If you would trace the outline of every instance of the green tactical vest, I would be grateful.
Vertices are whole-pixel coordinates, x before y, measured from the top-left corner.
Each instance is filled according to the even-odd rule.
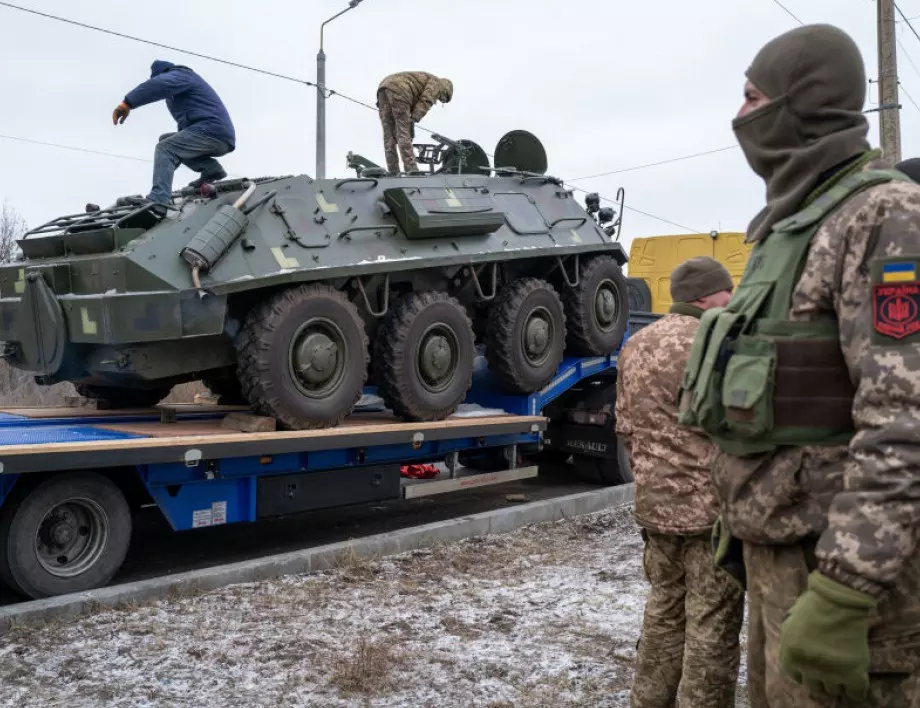
[[[855,392],[839,345],[837,321],[833,315],[816,321],[792,321],[788,318],[793,290],[801,277],[810,242],[835,208],[864,188],[894,180],[911,181],[896,170],[862,170],[845,175],[801,211],[776,223],[768,236],[754,245],[744,274],[728,306],[704,311],[679,390],[679,424],[702,428],[726,453],[743,456],[773,451],[779,445],[845,445],[854,434],[851,410]]]

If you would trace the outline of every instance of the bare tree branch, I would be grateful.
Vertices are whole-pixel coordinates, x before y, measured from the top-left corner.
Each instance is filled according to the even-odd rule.
[[[0,263],[5,263],[11,260],[17,248],[16,240],[21,237],[28,228],[26,222],[20,214],[4,200],[0,214]]]

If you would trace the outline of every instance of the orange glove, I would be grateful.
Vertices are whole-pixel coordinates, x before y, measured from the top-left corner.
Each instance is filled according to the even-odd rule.
[[[123,124],[131,109],[125,102],[121,102],[113,112],[112,119],[113,117],[113,125],[117,125],[119,122]]]

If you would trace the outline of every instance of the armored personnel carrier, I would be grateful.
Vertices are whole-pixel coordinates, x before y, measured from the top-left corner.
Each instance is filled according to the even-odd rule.
[[[363,157],[349,153],[347,163],[355,175],[318,181],[306,176],[229,180],[176,191],[165,214],[155,212],[145,200],[128,197],[105,209],[88,204],[84,213],[59,217],[24,234],[18,261],[0,266],[0,335],[9,364],[34,373],[40,385],[71,380],[83,396],[104,400],[116,408],[152,407],[177,383],[201,379],[223,402],[244,403],[293,430],[338,425],[372,383],[394,414],[406,420],[439,420],[454,412],[470,386],[476,350],[483,347],[494,380],[510,393],[530,393],[548,384],[564,356],[605,355],[617,349],[628,320],[627,287],[621,268],[628,258],[617,239],[624,195],[619,190],[619,214],[590,195],[584,208],[558,178],[546,175],[546,153],[535,135],[513,130],[498,141],[493,163],[477,144],[435,136],[435,143],[416,145],[421,172],[393,175]]]

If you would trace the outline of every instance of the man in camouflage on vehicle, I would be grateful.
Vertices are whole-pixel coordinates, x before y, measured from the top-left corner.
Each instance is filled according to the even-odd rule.
[[[635,514],[645,544],[643,564],[651,588],[646,604],[631,699],[632,708],[672,708],[680,690],[680,705],[698,708],[733,708],[740,657],[739,636],[743,618],[743,592],[730,577],[713,567],[710,535],[719,510],[709,471],[709,462],[715,447],[703,433],[677,426],[676,396],[693,339],[704,310],[729,303],[733,282],[726,268],[710,257],[695,257],[678,266],[671,275],[672,306],[666,315],[629,338],[619,356],[616,405],[617,432],[628,451],[635,478]]]
[[[747,236],[754,244],[745,273],[728,306],[704,313],[681,386],[680,421],[706,430],[719,447],[712,469],[724,516],[714,535],[715,560],[747,580],[749,616],[747,672],[751,706],[775,708],[818,706],[920,706],[920,281],[920,187],[889,167],[867,141],[865,68],[857,45],[842,30],[826,25],[809,25],[784,34],[764,45],[747,70],[743,105],[732,126],[751,168],[766,183],[766,207],[751,221]]]
[[[377,105],[383,130],[384,149],[388,171],[393,174],[399,173],[399,155],[401,154],[405,173],[417,171],[418,167],[412,147],[415,123],[420,122],[436,102],[448,103],[452,98],[453,86],[451,81],[425,72],[401,72],[389,75],[382,80],[377,90]]]

